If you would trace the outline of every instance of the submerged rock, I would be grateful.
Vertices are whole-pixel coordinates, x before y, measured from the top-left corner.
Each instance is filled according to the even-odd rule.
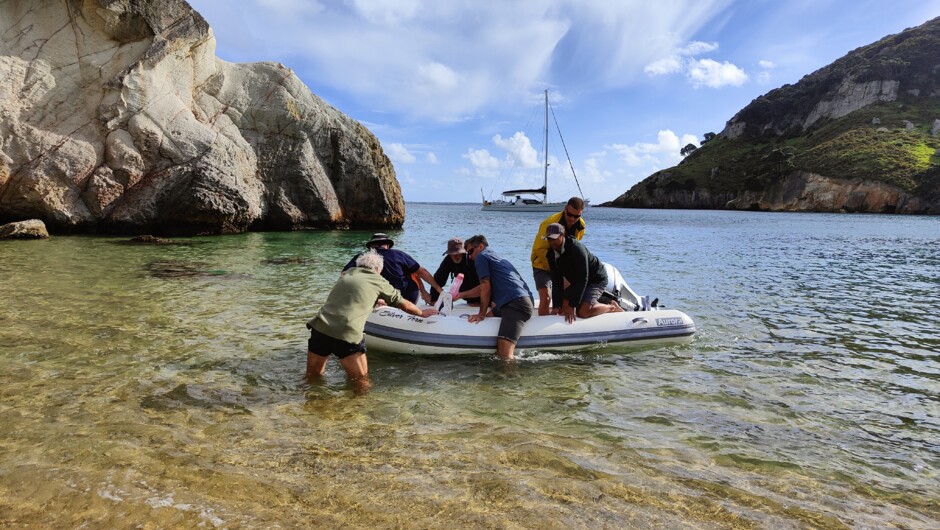
[[[269,265],[307,265],[315,262],[312,258],[294,256],[292,257],[288,257],[265,259],[262,263]]]
[[[220,269],[210,269],[208,264],[200,262],[189,262],[174,260],[160,260],[149,263],[146,268],[151,277],[164,279],[187,278],[207,278],[234,279],[245,279],[250,278],[250,275],[235,273]]]
[[[183,0],[151,0],[147,2],[82,1],[53,2],[0,2],[0,157],[0,221],[40,218],[53,230],[170,234],[226,233],[250,230],[355,227],[400,227],[404,221],[404,204],[392,165],[372,132],[314,96],[289,68],[275,63],[231,64],[215,57],[215,39],[206,21]]]
[[[48,231],[42,221],[33,219],[32,220],[10,223],[0,226],[0,239],[44,239],[49,237]]]
[[[194,242],[186,241],[180,241],[158,237],[151,235],[141,235],[128,240],[117,241],[118,244],[131,245],[190,245]]]

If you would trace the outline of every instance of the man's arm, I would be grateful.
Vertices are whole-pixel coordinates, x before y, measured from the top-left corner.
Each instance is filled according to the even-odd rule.
[[[478,314],[469,316],[468,321],[472,323],[483,321],[485,318],[490,305],[491,291],[491,286],[489,277],[486,277],[480,280],[479,292],[480,300],[480,310]]]
[[[480,297],[481,290],[481,286],[479,285],[475,287],[464,291],[459,291],[453,300],[465,299],[470,298],[476,298]]]
[[[429,271],[422,266],[419,266],[418,270],[413,274],[420,280],[417,283],[423,300],[430,305],[431,301],[431,297],[424,287],[423,282],[427,282],[434,290],[438,295],[442,292],[442,288],[430,273]]]
[[[422,310],[417,306],[411,302],[405,299],[402,299],[400,304],[398,307],[407,313],[411,314],[416,316],[427,317],[437,314],[436,310],[432,308]]]
[[[429,271],[422,266],[418,270],[416,274],[420,278],[426,282],[440,295],[443,290],[440,283],[431,275]],[[445,284],[446,282],[446,275],[445,277]]]

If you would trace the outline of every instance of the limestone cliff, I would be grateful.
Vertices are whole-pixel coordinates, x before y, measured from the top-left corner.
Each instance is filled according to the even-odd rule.
[[[215,57],[215,39],[206,21],[183,0],[8,0],[0,2],[0,217],[0,223],[38,217],[53,230],[140,233],[187,234],[313,228],[400,226],[404,220],[404,204],[394,170],[376,138],[363,126],[320,100],[285,66],[272,63],[230,64]]]
[[[693,151],[677,166],[652,175],[607,205],[624,207],[734,209],[802,211],[940,214],[940,97],[940,18],[853,51],[792,85],[786,85],[757,98],[728,121],[722,132]]]

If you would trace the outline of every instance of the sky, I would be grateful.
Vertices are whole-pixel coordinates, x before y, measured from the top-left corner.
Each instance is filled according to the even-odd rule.
[[[471,202],[498,198],[502,190],[542,186],[546,89],[551,103],[548,187],[550,200],[563,201],[576,194],[596,204],[612,200],[646,177],[681,161],[680,148],[690,143],[698,145],[706,132],[719,133],[735,113],[759,96],[785,84],[790,84],[858,48],[940,16],[940,0],[239,0],[190,0],[190,4],[211,24],[217,43],[216,56],[230,62],[276,61],[289,67],[315,94],[337,109],[364,124],[377,136],[394,166],[406,202]]]

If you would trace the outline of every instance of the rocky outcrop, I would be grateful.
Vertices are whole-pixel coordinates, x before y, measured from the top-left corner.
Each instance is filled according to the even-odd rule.
[[[669,186],[648,188],[634,188],[614,200],[601,206],[640,208],[718,209],[770,211],[815,212],[858,212],[914,214],[940,214],[933,203],[882,182],[867,180],[838,180],[811,173],[795,171],[763,190],[716,194],[707,189],[678,189]]]
[[[838,119],[876,103],[917,101],[937,97],[937,78],[934,72],[938,65],[940,19],[934,19],[919,27],[906,30],[900,34],[888,36],[873,44],[856,49],[831,64],[805,76],[795,85],[785,85],[757,98],[728,121],[720,136],[731,140],[746,136],[750,138],[802,134],[826,119]]]
[[[45,239],[50,237],[42,220],[30,220],[10,223],[0,226],[0,240],[11,239]]]
[[[854,80],[845,80],[839,87],[832,99],[820,101],[809,114],[803,124],[803,130],[807,129],[821,119],[828,118],[833,119],[840,118],[876,102],[888,102],[896,100],[900,82],[892,80],[883,81],[877,80],[862,83],[854,82]]]
[[[681,163],[651,175],[607,205],[621,207],[731,209],[747,210],[940,214],[940,119],[937,112],[940,93],[940,17],[860,48],[802,78],[797,84],[781,86],[759,97],[735,114],[720,135],[709,137],[699,148],[685,154]]]
[[[824,99],[817,102],[805,116],[800,113],[787,113],[756,124],[746,122],[748,113],[742,112],[727,123],[721,134],[724,138],[735,139],[743,135],[748,129],[759,130],[762,135],[771,132],[778,136],[796,127],[804,131],[823,119],[837,119],[877,102],[889,102],[897,100],[900,82],[893,80],[877,80],[865,82],[858,82],[853,79],[844,79],[835,90]]]
[[[400,226],[404,220],[404,204],[394,170],[378,141],[367,129],[317,98],[289,69],[275,63],[231,64],[215,58],[215,39],[204,19],[182,0],[135,2],[100,0],[0,1],[0,221],[41,218],[54,230],[173,234],[224,233],[250,230],[390,226]]]

